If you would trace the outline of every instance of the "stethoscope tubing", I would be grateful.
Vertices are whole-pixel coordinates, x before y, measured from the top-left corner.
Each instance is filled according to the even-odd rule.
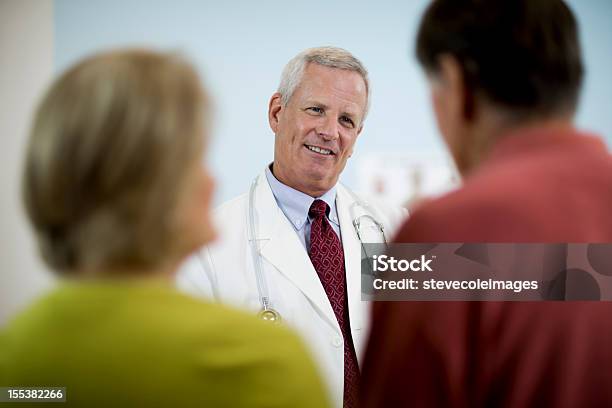
[[[248,222],[248,240],[251,247],[252,261],[258,290],[259,300],[262,308],[258,315],[261,319],[277,323],[281,321],[281,314],[273,308],[273,304],[270,299],[267,281],[264,274],[260,251],[259,241],[257,238],[257,233],[255,217],[255,191],[259,178],[257,176],[253,181],[249,189],[247,214]],[[375,212],[367,203],[362,201],[351,191],[347,189],[354,201],[350,208],[350,215],[353,220],[353,226],[360,242],[363,248],[363,243],[360,231],[360,219],[365,217],[371,220],[379,229],[382,235],[383,241],[386,245],[386,238],[383,225],[374,217]],[[355,218],[355,214],[354,207],[359,206],[369,213]],[[202,265],[207,273],[211,265],[202,258]],[[213,275],[211,272],[207,274]]]

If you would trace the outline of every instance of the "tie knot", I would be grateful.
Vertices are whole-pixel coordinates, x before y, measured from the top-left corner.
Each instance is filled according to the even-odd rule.
[[[309,215],[314,218],[324,216],[326,215],[329,208],[326,202],[322,200],[316,199],[311,205],[309,211]]]

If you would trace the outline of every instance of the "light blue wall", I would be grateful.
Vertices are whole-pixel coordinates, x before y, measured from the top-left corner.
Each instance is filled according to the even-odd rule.
[[[343,175],[343,181],[351,186],[357,184],[356,165],[365,152],[434,151],[441,149],[430,109],[427,90],[413,56],[414,35],[419,17],[427,1],[368,0],[336,1],[313,0],[302,2],[283,0],[167,1],[159,0],[55,0],[56,66],[59,71],[84,55],[103,48],[131,45],[141,45],[184,51],[199,68],[216,102],[215,137],[210,155],[213,170],[219,181],[217,203],[244,192],[253,176],[273,158],[273,135],[267,124],[267,106],[269,98],[276,88],[282,68],[289,59],[304,48],[321,45],[334,45],[346,48],[359,57],[369,69],[373,86],[372,108],[354,155]],[[611,47],[612,41],[612,2],[605,0],[572,0],[572,5],[580,21],[587,68],[586,84],[578,120],[581,125],[603,134],[612,142],[612,82],[608,76],[612,73]]]
[[[583,49],[583,57],[585,62],[586,74],[580,106],[577,118],[578,124],[584,128],[598,133],[606,138],[608,146],[612,146],[612,0],[573,0],[568,2],[576,14],[580,27],[581,42]]]

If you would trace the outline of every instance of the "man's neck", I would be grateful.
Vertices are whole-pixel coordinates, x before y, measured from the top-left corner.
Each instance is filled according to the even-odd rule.
[[[460,171],[463,177],[469,174],[478,167],[487,158],[495,144],[508,137],[520,137],[521,134],[529,133],[533,130],[537,129],[541,131],[558,132],[566,132],[574,129],[573,119],[572,115],[550,117],[544,119],[540,118],[514,123],[507,122],[500,116],[495,116],[491,115],[481,120],[475,126],[472,132],[470,143],[465,145]]]
[[[322,196],[332,189],[323,190],[311,189],[304,187],[306,186],[298,185],[292,183],[283,175],[281,171],[275,171],[274,166],[274,161],[270,166],[270,170],[275,178],[281,183],[291,188],[309,196],[316,199]]]

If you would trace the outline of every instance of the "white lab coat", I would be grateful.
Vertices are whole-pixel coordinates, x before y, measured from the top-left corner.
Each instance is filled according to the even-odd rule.
[[[283,323],[293,327],[302,337],[320,368],[320,372],[328,385],[331,398],[335,406],[342,407],[344,371],[343,336],[327,296],[306,251],[293,227],[277,204],[264,173],[259,176],[255,192],[255,223],[256,237],[259,241],[262,265],[272,307],[280,313]],[[262,309],[248,236],[248,193],[225,203],[215,210],[214,216],[220,235],[215,243],[202,249],[185,264],[178,273],[178,286],[189,293],[213,299],[241,308],[258,312]],[[354,206],[354,215],[349,212],[355,198],[339,183],[337,190],[336,204],[344,250],[350,322],[356,353],[360,361],[363,354],[369,325],[369,303],[361,300],[361,245],[352,223],[353,219],[368,212],[361,206]],[[406,214],[405,210],[376,204],[370,201],[368,205],[377,213],[372,216],[385,228],[386,239],[390,239]],[[382,243],[382,235],[379,227],[364,216],[360,230],[364,242]]]

